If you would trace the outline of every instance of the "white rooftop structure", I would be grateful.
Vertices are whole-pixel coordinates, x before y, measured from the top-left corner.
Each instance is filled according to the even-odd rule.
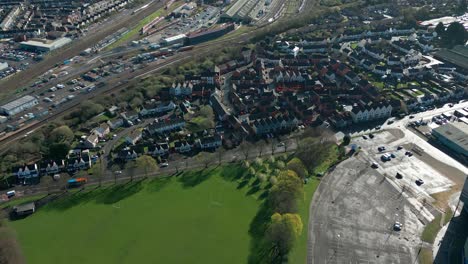
[[[20,43],[21,47],[24,49],[32,49],[40,51],[51,51],[61,47],[73,41],[69,38],[63,37],[51,42],[45,41],[34,40],[24,41]]]
[[[0,106],[0,112],[1,112],[8,115],[13,115],[30,108],[38,104],[38,100],[35,97],[28,95],[22,97],[8,103],[2,106]]]

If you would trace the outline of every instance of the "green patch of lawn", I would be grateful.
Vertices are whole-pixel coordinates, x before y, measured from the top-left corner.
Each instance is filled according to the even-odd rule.
[[[433,260],[432,249],[424,248],[422,248],[420,253],[419,256],[419,263],[422,264],[432,264],[433,262]]]
[[[316,177],[312,177],[307,184],[304,185],[304,200],[300,202],[298,207],[299,211],[303,224],[303,230],[301,234],[297,240],[293,248],[289,254],[289,263],[306,263],[307,253],[308,228],[309,214],[309,208],[313,195],[317,188],[319,184],[320,180]]]
[[[426,242],[433,243],[438,233],[442,227],[441,224],[446,225],[451,220],[453,213],[452,209],[447,209],[447,210],[444,214],[440,214],[434,218],[434,220],[427,225],[423,231],[422,236],[422,240]],[[441,220],[443,220],[442,224]]]
[[[27,261],[32,263],[150,263],[157,260],[158,263],[246,263],[249,252],[250,237],[248,232],[250,223],[256,214],[260,202],[255,195],[247,195],[249,187],[239,188],[237,183],[245,174],[240,167],[233,166],[199,171],[193,171],[177,177],[133,182],[125,185],[109,186],[77,193],[43,207],[30,217],[9,223],[16,231]]]
[[[6,207],[18,205],[20,204],[38,200],[46,196],[47,195],[34,195],[36,196],[23,197],[18,198],[14,198],[4,203],[1,203],[0,205],[0,209],[6,208]]]
[[[439,215],[435,217],[433,221],[426,225],[422,234],[422,240],[426,242],[433,243],[438,232],[441,228],[440,224],[442,215],[440,213]]]
[[[384,83],[382,82],[371,82],[375,87],[379,89],[383,89],[384,87]]]
[[[141,20],[136,26],[129,31],[127,32],[120,38],[115,42],[107,47],[106,50],[110,50],[114,48],[119,46],[128,41],[137,35],[142,27],[156,18],[156,17],[161,16],[165,16],[171,12],[176,8],[182,4],[182,2],[176,2],[171,6],[170,10],[164,10],[164,8],[161,8],[156,11],[150,15]]]

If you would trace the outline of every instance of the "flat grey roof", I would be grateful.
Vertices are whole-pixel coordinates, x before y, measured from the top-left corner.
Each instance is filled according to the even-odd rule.
[[[21,204],[21,205],[14,206],[14,210],[17,212],[22,212],[32,210],[36,209],[35,208],[35,204],[34,202],[30,202],[30,203]]]
[[[468,125],[463,122],[457,122],[453,123],[449,123],[445,125],[441,126],[438,127],[434,129],[435,132],[443,136],[459,146],[468,152]]]
[[[0,107],[6,111],[10,111],[24,104],[37,100],[35,97],[28,95],[22,97],[8,103]]]

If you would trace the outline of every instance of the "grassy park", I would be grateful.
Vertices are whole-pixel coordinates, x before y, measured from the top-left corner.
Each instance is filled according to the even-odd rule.
[[[305,263],[307,254],[307,226],[309,218],[309,206],[320,179],[311,176],[304,186],[301,179],[308,176],[301,173],[303,164],[291,154],[281,154],[274,157],[260,158],[235,164],[212,167],[202,170],[189,171],[165,178],[145,179],[116,185],[112,184],[100,187],[90,186],[84,190],[77,190],[42,207],[33,215],[24,219],[9,222],[8,226],[14,230],[26,262],[31,263],[144,263],[156,258],[160,263],[256,263],[268,254],[270,238],[268,234],[274,212],[281,212],[285,218],[277,221],[292,221],[294,214],[302,220],[298,233],[294,234],[294,243],[286,255],[291,263]],[[310,171],[314,176],[318,171],[323,172],[338,159],[338,149],[334,146],[326,150],[320,162]],[[301,189],[297,207],[278,198],[293,199],[289,194],[290,186],[298,181]]]
[[[147,263],[151,258],[161,263],[196,263],[245,263],[249,253],[249,225],[258,208],[259,202],[255,193],[248,195],[248,186],[239,190],[233,175],[234,171],[230,166],[204,171],[196,171],[179,176],[163,179],[139,181],[118,186],[108,186],[77,193],[47,205],[31,217],[10,223],[17,232],[17,236],[28,263]]]

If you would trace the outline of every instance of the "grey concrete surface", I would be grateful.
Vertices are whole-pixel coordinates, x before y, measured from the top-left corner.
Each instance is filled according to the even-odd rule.
[[[308,264],[337,263],[412,263],[416,260],[418,247],[421,243],[419,239],[419,234],[423,226],[417,215],[417,210],[407,202],[405,195],[392,186],[384,176],[370,167],[368,162],[357,155],[340,164],[324,178],[315,196],[316,200],[311,205],[310,210],[308,260]],[[393,225],[397,221],[403,224],[402,231],[393,231]]]

